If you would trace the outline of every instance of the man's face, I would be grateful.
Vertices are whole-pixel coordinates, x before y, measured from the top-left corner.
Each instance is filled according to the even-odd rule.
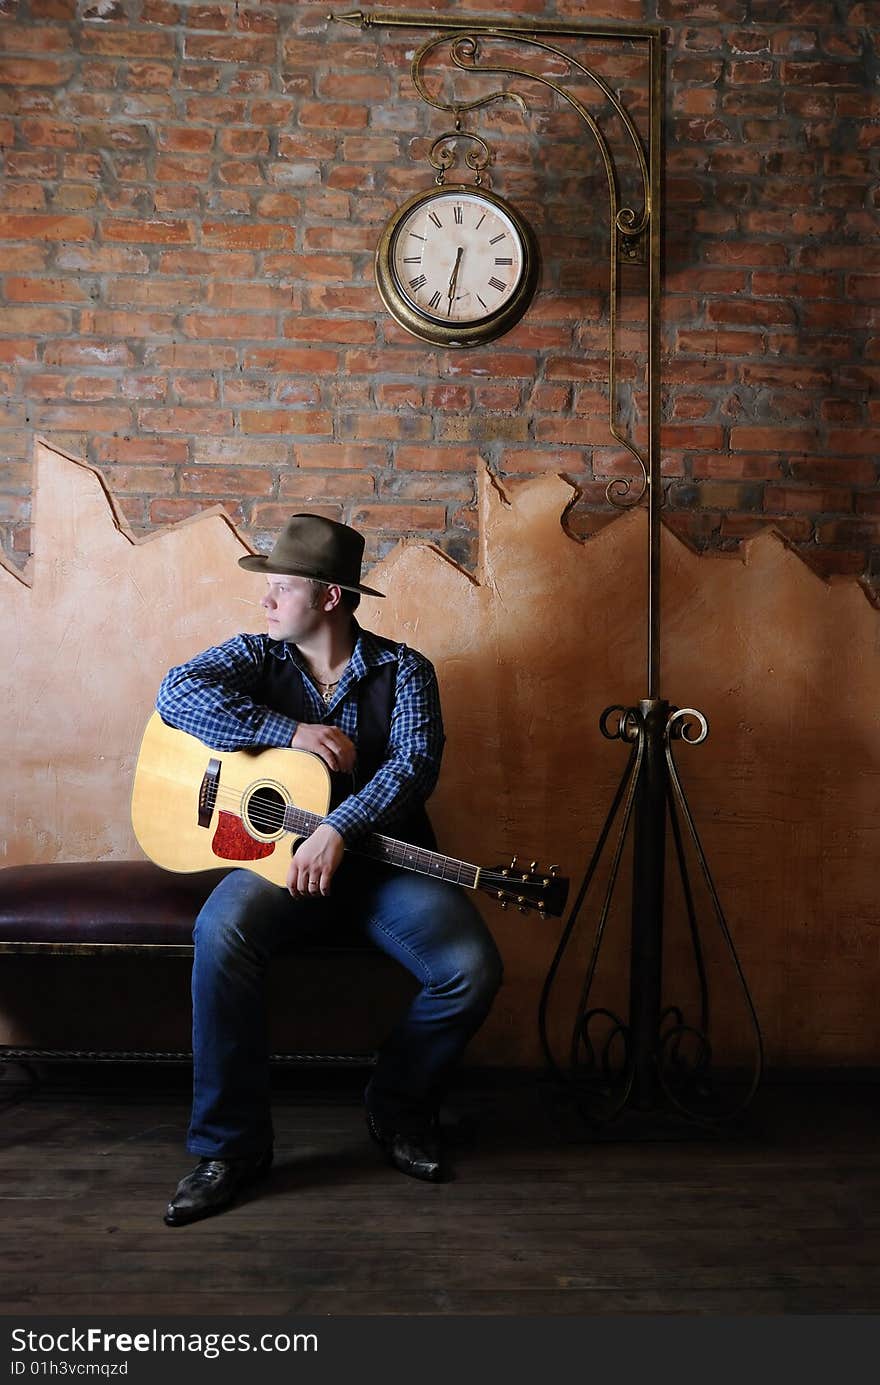
[[[297,644],[323,625],[325,618],[323,606],[326,590],[316,593],[310,580],[292,575],[267,575],[267,591],[260,603],[266,613],[269,637]]]

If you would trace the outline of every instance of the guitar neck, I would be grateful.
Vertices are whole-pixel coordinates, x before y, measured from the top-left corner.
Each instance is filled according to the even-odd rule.
[[[368,857],[416,873],[446,880],[470,889],[477,889],[480,881],[480,868],[457,859],[386,836],[374,833],[366,837],[350,850],[352,854]],[[308,836],[325,820],[320,815],[299,809],[290,804],[284,811],[283,828],[298,836]]]

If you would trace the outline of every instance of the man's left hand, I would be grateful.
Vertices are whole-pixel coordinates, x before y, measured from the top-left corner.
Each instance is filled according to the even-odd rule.
[[[329,894],[332,877],[344,856],[344,842],[340,834],[330,824],[320,824],[311,835],[300,843],[292,857],[287,876],[287,889],[294,898],[314,898]]]

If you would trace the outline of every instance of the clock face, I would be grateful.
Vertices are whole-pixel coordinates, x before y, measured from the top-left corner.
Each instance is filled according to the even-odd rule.
[[[399,290],[416,309],[440,322],[470,323],[491,317],[505,306],[520,283],[524,266],[524,245],[510,214],[473,191],[456,189],[436,195],[418,205],[403,217],[395,235],[391,255],[392,270]]]
[[[491,191],[464,185],[448,185],[419,193],[397,210],[385,228],[376,253],[376,281],[383,300],[391,315],[410,333],[432,343],[452,347],[473,346],[491,340],[512,327],[524,313],[537,286],[538,249],[528,225],[515,209]]]

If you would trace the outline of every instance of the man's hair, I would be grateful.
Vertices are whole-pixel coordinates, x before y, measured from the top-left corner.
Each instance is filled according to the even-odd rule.
[[[341,588],[341,606],[352,614],[360,604],[361,593]],[[326,592],[330,584],[314,579],[309,579],[312,591],[312,607],[316,608],[320,601],[324,592]]]

